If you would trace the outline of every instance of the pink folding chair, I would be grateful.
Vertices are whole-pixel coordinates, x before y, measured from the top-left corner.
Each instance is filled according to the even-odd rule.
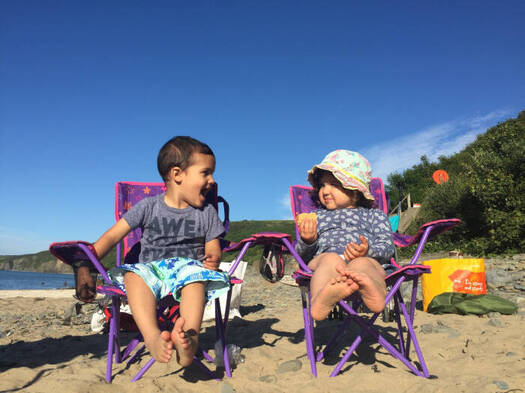
[[[124,292],[112,284],[103,265],[96,255],[93,245],[84,241],[53,242],[50,246],[50,252],[62,261],[70,265],[91,263],[95,271],[102,276],[106,284],[97,287],[97,292],[111,297],[111,315],[109,323],[107,364],[106,373],[106,380],[111,383],[113,363],[119,363],[127,360],[128,365],[136,361],[145,348],[143,344],[139,346],[143,337],[139,334],[121,351],[119,336],[120,330],[120,303],[126,296]],[[166,191],[163,183],[117,182],[115,188],[115,217],[117,222],[124,213],[143,198],[156,195]],[[226,330],[228,321],[232,288],[231,286],[227,296],[224,318],[222,314],[219,299],[215,299],[215,323],[217,340],[221,341],[226,376],[231,377],[231,368],[226,343]],[[128,234],[123,240],[123,253],[119,244],[116,248],[116,266],[126,263],[134,263],[138,255],[136,248],[141,237],[141,229],[136,229]],[[160,300],[157,311],[161,330],[171,329],[178,314],[178,307],[172,296]],[[223,224],[227,233],[229,225],[229,205],[223,198],[217,195],[217,186],[207,194],[207,202],[218,208],[221,202],[223,206],[224,218]],[[214,379],[218,379],[215,373],[210,370],[199,358],[201,356],[210,363],[214,359],[205,351],[200,348],[193,362]],[[229,271],[231,285],[243,283],[232,275],[249,247],[245,247],[237,256]],[[139,380],[149,368],[156,362],[155,361],[152,357],[139,371],[131,381]],[[230,244],[221,239],[221,246],[225,246]]]

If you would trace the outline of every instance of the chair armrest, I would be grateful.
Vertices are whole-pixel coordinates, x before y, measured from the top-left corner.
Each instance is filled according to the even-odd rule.
[[[426,230],[430,228],[426,240],[436,236],[441,233],[449,230],[460,223],[461,223],[461,220],[456,218],[452,218],[450,219],[445,219],[433,221],[424,224],[419,228],[418,233],[414,236],[394,233],[394,242],[396,246],[401,247],[406,247],[420,242]]]
[[[111,282],[105,268],[100,261],[95,249],[91,243],[84,241],[68,241],[64,242],[56,242],[51,244],[49,248],[50,253],[63,262],[71,266],[78,264],[87,262],[92,264],[95,269],[100,273],[108,284],[111,284]]]

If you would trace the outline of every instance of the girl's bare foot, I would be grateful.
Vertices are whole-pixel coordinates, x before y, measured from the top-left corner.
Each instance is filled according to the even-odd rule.
[[[311,310],[310,310],[312,318],[316,320],[323,320],[328,317],[329,314],[337,302],[349,296],[359,288],[358,285],[349,279],[344,279],[342,276],[331,280],[322,288],[314,299],[312,299]]]
[[[380,312],[384,309],[384,305],[386,294],[386,287],[384,282],[380,283],[374,280],[367,275],[363,273],[352,271],[346,271],[342,274],[347,277],[358,285],[359,289],[358,289],[364,303],[368,308],[371,311],[375,313]]]
[[[163,331],[157,336],[155,336],[145,341],[146,346],[156,361],[163,363],[167,363],[171,359],[173,352],[173,345],[169,331]]]
[[[179,317],[176,321],[173,330],[171,334],[171,339],[175,346],[177,354],[177,360],[180,365],[184,367],[189,366],[193,362],[193,358],[195,354],[197,347],[196,336],[196,332],[192,330],[188,331],[184,331],[184,325],[185,321],[183,317]]]

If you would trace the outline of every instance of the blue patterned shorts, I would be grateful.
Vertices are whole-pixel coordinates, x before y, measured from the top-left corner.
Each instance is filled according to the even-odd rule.
[[[230,287],[229,276],[226,272],[215,271],[204,268],[202,262],[188,258],[180,257],[166,259],[147,263],[126,264],[111,269],[108,273],[114,285],[118,286],[121,290],[125,291],[124,282],[124,274],[129,271],[139,275],[152,291],[156,299],[159,300],[171,293],[176,300],[180,301],[182,287],[194,282],[206,282],[205,287],[206,300],[211,300],[220,297],[222,294],[227,293]]]

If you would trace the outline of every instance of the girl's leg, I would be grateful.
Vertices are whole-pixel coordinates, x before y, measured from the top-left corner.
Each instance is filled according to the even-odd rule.
[[[308,265],[313,271],[312,278],[310,284],[311,302],[311,316],[316,320],[322,320],[326,318],[337,302],[349,296],[358,288],[357,284],[353,283],[347,276],[343,276],[341,272],[345,267],[345,262],[338,254],[332,253],[325,253],[317,256]]]
[[[173,343],[171,342],[170,333],[166,331],[161,332],[158,327],[156,310],[157,306],[155,297],[151,290],[140,276],[132,272],[126,272],[124,278],[124,283],[130,308],[134,319],[143,337],[146,346],[156,361],[164,363],[168,362],[171,358],[173,353]]]
[[[185,367],[191,364],[198,347],[198,337],[202,321],[205,303],[205,282],[194,282],[183,287],[181,291],[180,312],[180,317],[176,320],[174,328],[171,334],[171,339],[175,345],[177,353],[177,360],[181,366]]]
[[[356,283],[359,287],[358,291],[363,299],[364,304],[373,312],[381,312],[384,308],[384,303],[386,295],[385,271],[377,261],[368,257],[361,257],[353,260],[342,270],[339,266],[337,270],[351,282]]]

